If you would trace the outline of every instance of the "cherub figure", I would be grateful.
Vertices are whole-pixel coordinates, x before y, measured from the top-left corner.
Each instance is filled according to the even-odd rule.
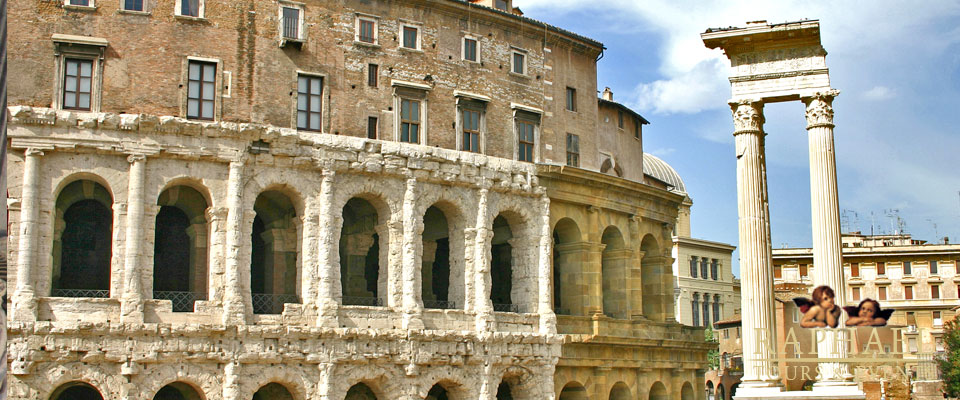
[[[885,326],[888,320],[894,311],[893,309],[881,309],[879,302],[870,298],[866,298],[860,302],[857,307],[849,306],[843,307],[848,314],[848,318],[845,323],[846,326]]]
[[[835,304],[835,292],[828,286],[824,285],[815,288],[812,295],[813,299],[799,297],[793,299],[796,304],[804,315],[800,323],[801,327],[808,328],[826,327],[837,328],[841,313],[840,307]]]

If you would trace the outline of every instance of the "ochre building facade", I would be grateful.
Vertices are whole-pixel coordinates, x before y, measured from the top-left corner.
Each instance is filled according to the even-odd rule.
[[[707,349],[701,329],[681,326],[674,317],[671,235],[683,197],[645,180],[642,171],[642,117],[616,102],[596,98],[597,63],[603,44],[523,16],[507,1],[469,2],[454,0],[379,1],[29,0],[10,4],[9,99],[9,381],[11,398],[46,399],[556,399],[702,399]]]

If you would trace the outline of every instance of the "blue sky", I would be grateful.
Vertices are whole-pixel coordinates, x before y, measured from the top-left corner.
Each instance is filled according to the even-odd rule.
[[[730,97],[728,77],[729,62],[720,50],[705,49],[698,34],[711,27],[745,26],[746,21],[766,20],[772,23],[819,18],[832,86],[842,92],[834,102],[839,198],[846,231],[889,233],[896,229],[895,214],[905,222],[905,231],[918,239],[933,241],[948,235],[952,243],[960,241],[960,1],[747,2],[743,1],[513,0],[529,16],[604,42],[607,49],[598,66],[598,88],[611,87],[617,101],[629,106],[652,122],[644,131],[644,148],[671,164],[681,175],[693,200],[692,229],[694,237],[737,244],[737,222],[735,160],[730,112],[726,102]],[[810,200],[807,139],[801,102],[770,104],[765,107],[772,242],[775,247],[811,246]],[[734,271],[739,277],[739,267],[734,253]]]

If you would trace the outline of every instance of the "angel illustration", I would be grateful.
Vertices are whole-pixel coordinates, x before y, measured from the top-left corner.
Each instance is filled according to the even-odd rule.
[[[893,309],[882,309],[878,301],[868,298],[860,302],[857,307],[849,306],[843,307],[848,314],[848,318],[845,323],[846,326],[885,326],[894,311]]]
[[[812,299],[802,297],[798,297],[793,299],[795,303],[803,314],[803,317],[800,323],[801,327],[808,328],[828,327],[837,328],[841,313],[840,307],[835,304],[835,292],[828,286],[824,285],[815,288],[812,294]]]

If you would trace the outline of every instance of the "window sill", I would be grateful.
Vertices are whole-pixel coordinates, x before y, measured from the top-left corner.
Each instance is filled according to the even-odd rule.
[[[279,42],[279,47],[283,48],[284,47],[294,47],[298,49],[302,48],[302,46],[305,42],[305,39],[293,38],[281,38]]]
[[[421,49],[410,48],[401,46],[397,49],[402,52],[416,53],[422,54],[425,52]]]
[[[120,14],[136,15],[141,16],[147,16],[151,15],[151,13],[146,11],[130,10],[121,9],[117,11]]]
[[[98,9],[97,8],[96,6],[87,6],[67,4],[64,4],[63,8],[66,10],[76,11],[89,12],[94,12]]]
[[[377,43],[371,43],[358,40],[355,40],[354,43],[355,46],[364,47],[375,49],[379,49],[382,47]]]
[[[532,79],[532,77],[526,74],[523,74],[517,73],[511,70],[509,73],[509,75],[527,79]]]
[[[207,19],[203,17],[191,16],[176,14],[174,15],[175,19],[186,21],[207,22]]]

